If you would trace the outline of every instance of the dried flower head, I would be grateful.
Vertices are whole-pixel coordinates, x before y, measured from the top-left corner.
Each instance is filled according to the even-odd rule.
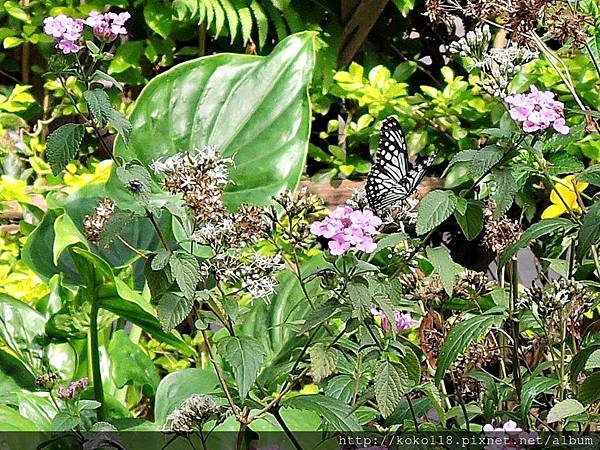
[[[50,371],[41,374],[36,377],[35,382],[36,386],[48,390],[54,388],[58,380],[58,375],[54,372],[50,370]]]
[[[587,15],[579,12],[565,4],[558,4],[546,13],[544,21],[549,31],[561,44],[565,44],[567,41],[572,40],[573,44],[577,46],[585,45],[588,39],[587,28],[594,23],[594,19]]]
[[[498,255],[501,255],[508,247],[519,239],[523,231],[521,225],[517,222],[505,217],[498,219],[494,219],[493,214],[493,206],[489,205],[484,210],[484,229],[483,242],[487,247]]]
[[[219,423],[225,420],[231,414],[231,410],[226,407],[218,405],[211,396],[194,394],[181,403],[179,408],[174,410],[167,418],[164,431],[184,434],[193,432],[201,429],[203,424],[211,420],[215,420]]]
[[[220,155],[215,146],[204,146],[201,150],[191,153],[178,153],[165,159],[160,158],[152,162],[151,167],[156,174],[162,177],[165,188],[172,194],[181,194],[185,203],[196,219],[201,222],[212,221],[217,221],[223,217],[227,211],[222,201],[222,190],[229,182],[228,168],[233,162],[232,158],[225,158]]]
[[[526,290],[518,305],[532,310],[537,309],[537,314],[542,322],[549,336],[559,340],[562,335],[564,325],[567,332],[576,338],[580,338],[583,314],[589,310],[594,302],[595,296],[580,282],[573,280],[563,278],[547,283],[544,287],[534,286]]]
[[[86,215],[83,220],[83,227],[84,233],[87,239],[94,244],[98,244],[100,241],[102,233],[106,224],[113,214],[115,210],[115,206],[112,200],[105,198],[97,206],[93,215]]]

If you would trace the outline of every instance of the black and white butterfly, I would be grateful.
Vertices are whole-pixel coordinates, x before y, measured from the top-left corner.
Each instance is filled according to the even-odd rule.
[[[374,163],[367,177],[365,190],[368,203],[371,209],[380,211],[399,204],[414,192],[422,180],[427,169],[435,157],[431,156],[424,160],[418,161],[413,165],[409,161],[406,140],[398,121],[392,117],[388,117],[383,122],[381,128],[381,135]]]

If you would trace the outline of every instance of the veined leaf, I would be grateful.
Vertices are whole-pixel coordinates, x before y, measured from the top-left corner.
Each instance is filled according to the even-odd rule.
[[[257,376],[263,361],[264,355],[264,350],[257,340],[248,336],[228,336],[219,340],[218,345],[219,354],[229,363],[234,373],[240,397],[242,401],[244,401]]]
[[[75,156],[78,151],[85,133],[85,127],[81,124],[76,124],[70,123],[61,126],[49,135],[46,144],[46,153],[48,161],[52,169],[53,175],[58,175]]]
[[[393,363],[389,361],[382,361],[377,364],[375,383],[375,395],[381,413],[384,418],[388,418],[399,404],[402,396],[406,394],[414,384],[410,379],[403,365]]]
[[[558,403],[552,407],[548,414],[547,419],[547,423],[554,423],[566,418],[579,414],[583,413],[585,411],[585,407],[578,401],[574,399],[567,399]]]
[[[362,428],[355,418],[352,414],[349,406],[339,400],[322,395],[314,394],[312,395],[300,395],[291,398],[282,403],[282,407],[288,407],[296,409],[313,411],[319,414],[337,431],[345,432],[354,431],[362,431]]]
[[[419,206],[416,228],[417,234],[422,235],[432,230],[446,220],[455,210],[457,202],[456,196],[450,191],[435,190],[430,192],[424,197]]]

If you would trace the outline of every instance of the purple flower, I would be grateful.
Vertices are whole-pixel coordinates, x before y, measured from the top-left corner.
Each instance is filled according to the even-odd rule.
[[[413,319],[409,313],[402,313],[397,310],[394,313],[394,317],[396,328],[396,332],[400,332],[404,330],[408,329],[418,324],[418,321]],[[381,325],[382,329],[386,332],[390,330],[390,323],[386,315],[380,310],[373,308],[370,312],[375,316],[381,318]]]
[[[510,105],[509,112],[511,118],[521,124],[523,131],[528,133],[547,130],[550,126],[556,131],[562,134],[569,134],[569,128],[566,124],[564,117],[564,104],[554,99],[554,94],[550,91],[540,91],[532,84],[529,93],[512,95],[505,98],[506,103]]]
[[[500,438],[498,442],[484,447],[487,450],[517,450],[526,448],[526,445],[519,445],[523,443],[535,442],[539,436],[534,432],[525,432],[513,421],[509,419],[501,428],[496,428],[491,424],[484,425],[483,430],[485,434],[495,439]]]
[[[64,400],[70,400],[76,397],[78,393],[86,389],[89,383],[88,377],[82,377],[81,379],[71,382],[68,387],[58,387],[58,397]]]
[[[91,27],[95,36],[101,40],[108,42],[112,42],[120,35],[126,35],[127,31],[123,24],[131,17],[128,12],[118,13],[109,12],[107,13],[91,12],[85,22],[89,26]]]
[[[357,211],[348,206],[340,206],[335,209],[324,220],[314,222],[311,226],[311,233],[317,236],[321,236],[330,239],[328,243],[328,247],[332,255],[341,255],[351,249],[359,250],[367,253],[371,253],[376,250],[377,246],[373,241],[373,236],[378,233],[377,229],[382,223],[381,219],[373,214],[371,210]]]
[[[46,17],[44,20],[44,32],[53,38],[55,42],[56,48],[64,54],[76,53],[83,47],[78,43],[83,33],[84,23],[81,19],[74,19],[68,16],[62,14],[55,17]]]

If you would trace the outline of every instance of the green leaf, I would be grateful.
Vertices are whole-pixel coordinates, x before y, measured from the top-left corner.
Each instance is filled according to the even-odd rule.
[[[410,389],[414,385],[408,375],[404,366],[387,361],[381,361],[377,364],[376,375],[374,382],[375,386],[375,396],[381,413],[384,418],[389,417],[394,411],[399,404],[401,399]]]
[[[426,250],[427,258],[433,266],[435,271],[439,276],[445,291],[451,298],[457,274],[456,265],[452,260],[450,255],[447,249],[443,247],[438,247],[436,248],[427,248]]]
[[[125,211],[115,207],[113,213],[105,223],[100,235],[99,245],[104,248],[109,246],[114,243],[115,239],[122,234],[131,223],[136,216],[129,211]]]
[[[85,127],[81,124],[73,124],[69,123],[61,126],[49,135],[46,144],[46,153],[48,161],[52,169],[53,175],[58,175],[75,156],[79,150],[85,131]]]
[[[416,226],[416,230],[417,234],[422,235],[432,230],[446,220],[453,212],[456,207],[457,201],[456,196],[450,191],[435,190],[430,192],[424,197],[419,206],[418,215]]]
[[[211,365],[206,369],[194,368],[190,368],[171,373],[164,377],[161,381],[157,390],[155,398],[155,420],[156,424],[162,427],[165,422],[167,417],[173,410],[178,408],[184,400],[194,394],[213,395],[218,393],[218,379]]]
[[[291,398],[283,402],[282,406],[296,409],[314,411],[320,415],[332,426],[334,430],[343,432],[362,431],[362,428],[355,418],[352,414],[349,406],[339,400],[322,395],[315,394],[313,395],[299,395]]]
[[[382,238],[377,241],[377,250],[373,253],[376,253],[383,249],[388,248],[392,248],[401,243],[405,242],[408,238],[407,233],[397,233],[385,234]]]
[[[4,404],[0,404],[0,422],[3,432],[12,431],[39,431],[34,422],[25,418],[16,410]]]
[[[431,402],[439,417],[442,427],[446,421],[446,413],[443,406],[442,402],[442,398],[440,393],[437,387],[431,382],[428,382],[414,388],[417,390],[425,393]]]
[[[121,388],[128,384],[132,384],[136,386],[141,386],[148,385],[152,388],[152,392],[155,392],[160,381],[160,378],[152,360],[143,352],[140,347],[132,342],[128,334],[123,330],[118,330],[111,339],[108,349],[108,353],[111,362],[110,367],[112,378],[117,388]]]
[[[495,145],[488,145],[476,152],[470,162],[469,169],[469,173],[474,177],[479,177],[489,170],[500,161],[503,155],[502,149]]]
[[[600,203],[596,202],[588,210],[583,219],[583,222],[578,233],[578,240],[576,250],[576,256],[580,262],[586,255],[592,246],[597,244],[600,239],[600,226],[598,225],[600,222]]]
[[[260,343],[254,338],[247,336],[228,336],[219,340],[218,345],[219,354],[229,363],[233,371],[241,400],[244,401],[249,391],[256,379],[264,358],[264,351]]]
[[[498,219],[504,215],[510,208],[513,202],[514,196],[518,190],[518,186],[512,174],[511,168],[504,170],[494,170],[492,173],[495,184],[495,190],[490,199],[495,203],[495,208],[493,214],[493,219]]]
[[[577,398],[584,404],[591,404],[597,402],[600,398],[600,372],[594,372],[586,377],[584,381],[580,387],[577,393]]]
[[[499,326],[503,319],[503,315],[490,315],[484,314],[482,315],[474,316],[459,323],[451,329],[443,345],[438,358],[435,379],[436,385],[439,385],[446,371],[455,360],[460,353],[465,351],[472,342],[484,336],[493,325]]]
[[[528,417],[533,402],[538,395],[545,392],[555,387],[559,382],[555,379],[544,377],[535,377],[530,379],[524,383],[522,388],[521,409],[521,415],[523,420],[526,421]]]
[[[336,368],[338,361],[338,351],[333,348],[329,348],[324,344],[319,343],[312,346],[309,350],[311,368],[310,369],[309,374],[313,379],[314,382],[318,384],[332,374]]]
[[[357,396],[361,394],[368,384],[368,380],[366,376],[363,376],[358,379],[354,376],[347,375],[338,375],[328,380],[325,390],[325,394],[329,397],[337,399],[347,404],[350,404],[356,389],[357,391]]]
[[[65,249],[76,244],[82,244],[87,247],[87,241],[75,225],[70,217],[66,214],[63,214],[58,217],[54,223],[54,227],[55,237],[53,245],[53,261],[55,265],[57,265],[60,257]]]
[[[598,368],[600,368],[600,349],[593,351],[590,355],[585,364],[585,370],[590,370]]]
[[[146,168],[138,164],[128,164],[128,165],[117,167],[116,172],[118,178],[133,196],[139,198],[142,202],[147,203],[150,193],[151,177]]]
[[[190,313],[194,304],[194,300],[192,296],[182,296],[168,292],[160,298],[160,299],[157,311],[160,322],[164,331],[170,331],[182,322]]]
[[[52,421],[51,427],[52,431],[72,431],[81,424],[81,420],[79,416],[71,414],[67,412],[63,411],[59,411],[55,416]]]
[[[150,29],[160,35],[161,37],[166,39],[170,34],[172,26],[172,21],[171,17],[172,13],[172,8],[170,2],[166,3],[160,0],[150,0],[145,3],[143,14],[144,14],[144,18]]]
[[[574,399],[567,399],[558,403],[551,408],[548,414],[547,419],[547,423],[554,423],[563,419],[585,412],[585,407],[578,401]]]
[[[409,346],[404,349],[405,355],[401,359],[401,363],[405,368],[410,379],[415,385],[419,384],[421,380],[421,370],[420,363],[419,359],[414,352]]]
[[[108,122],[117,132],[123,141],[125,146],[128,144],[130,135],[132,130],[132,125],[125,115],[114,109],[110,109],[108,116]]]
[[[600,164],[594,164],[587,168],[580,174],[577,176],[577,180],[586,182],[595,186],[600,186]]]
[[[88,107],[88,109],[96,123],[97,123],[99,127],[103,127],[107,124],[111,110],[113,109],[108,95],[103,89],[93,89],[84,92],[83,95]]]
[[[554,219],[544,219],[534,224],[524,232],[519,240],[515,243],[509,246],[502,255],[499,261],[499,267],[503,267],[517,253],[519,249],[524,248],[529,245],[532,241],[541,237],[555,232],[559,230],[565,231],[569,230],[575,226],[569,219],[563,218],[558,218]]]
[[[311,81],[314,62],[314,32],[306,32],[291,36],[278,44],[269,57],[231,54],[220,54],[201,58],[181,64],[151,80],[140,95],[130,119],[133,126],[128,149],[119,138],[115,145],[115,154],[128,161],[136,159],[147,167],[155,158],[169,156],[184,149],[201,149],[203,145],[216,145],[224,156],[234,157],[235,163],[230,171],[231,181],[223,198],[228,207],[235,208],[243,203],[268,203],[273,195],[287,188],[294,189],[303,171],[308,146],[311,118],[307,85]]]
[[[468,200],[466,209],[463,214],[457,210],[454,211],[454,215],[467,240],[471,241],[477,237],[483,228],[483,217],[482,202],[475,200]]]
[[[157,271],[164,269],[169,263],[170,255],[171,257],[171,252],[161,248],[157,252],[153,258],[152,257],[151,266],[152,270]]]
[[[370,313],[370,310],[372,306],[371,295],[368,287],[363,284],[356,282],[350,282],[347,286],[347,290],[350,300],[358,318],[363,319],[367,317]]]
[[[195,256],[183,251],[179,250],[172,253],[169,263],[173,276],[176,282],[184,296],[190,299],[194,299],[194,294],[197,285],[200,278],[199,271],[200,270],[198,261]]]

